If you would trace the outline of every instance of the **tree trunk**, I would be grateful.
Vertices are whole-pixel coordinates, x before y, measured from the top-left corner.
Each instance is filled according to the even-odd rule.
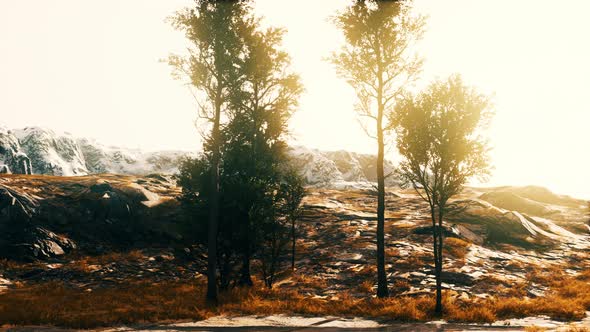
[[[439,229],[436,222],[436,214],[434,206],[431,202],[431,206],[430,208],[432,225],[433,247],[434,265],[434,269],[436,284],[436,300],[435,313],[438,317],[442,311],[442,297],[439,291],[441,287],[441,280],[439,270],[439,257],[441,256],[441,252],[439,249],[438,241]]]
[[[437,256],[437,258],[435,262],[435,267],[436,289],[436,300],[435,313],[438,317],[442,315],[442,289],[441,270],[440,263]],[[440,256],[440,252],[438,255]]]
[[[296,247],[295,228],[295,218],[292,218],[291,223],[291,229],[292,245],[291,264],[291,268],[293,272],[295,269],[295,261]]]
[[[378,149],[377,160],[377,180],[378,184],[377,213],[377,266],[378,278],[377,297],[382,298],[388,296],[388,291],[387,278],[385,268],[385,254],[384,231],[385,194],[384,175],[384,141],[383,124],[382,126],[384,108],[381,101],[382,97],[380,91],[378,101],[377,130]]]
[[[443,213],[443,208],[439,205],[438,212],[438,225],[437,229],[438,245],[438,256],[435,263],[436,267],[436,304],[435,313],[439,316],[441,316],[443,311],[442,302],[442,275],[443,253],[443,231],[442,227]]]
[[[207,289],[206,300],[210,303],[217,304],[217,286],[216,282],[217,272],[217,268],[216,264],[217,258],[217,241],[219,210],[219,173],[220,151],[220,125],[221,103],[221,85],[218,85],[215,103],[215,117],[212,130],[212,145],[211,174],[210,183],[212,191],[210,204],[208,232],[208,257],[207,280]]]
[[[246,226],[242,260],[242,267],[240,279],[239,284],[241,286],[247,286],[249,287],[253,285],[251,277],[250,268],[251,254],[250,250],[251,246],[250,231],[250,221],[247,216],[245,219],[245,224]]]

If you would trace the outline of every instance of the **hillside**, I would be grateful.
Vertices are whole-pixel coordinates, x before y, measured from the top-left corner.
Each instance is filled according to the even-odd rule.
[[[179,191],[169,177],[157,175],[143,177],[105,174],[75,177],[0,175],[0,230],[4,235],[0,244],[2,257],[20,260],[56,259],[68,253],[95,254],[138,248],[179,248],[184,246],[182,222],[186,219],[175,197]],[[458,248],[451,248],[445,262],[449,287],[458,291],[479,292],[477,280],[484,275],[506,280],[526,281],[523,272],[531,268],[568,267],[567,273],[575,273],[577,269],[575,262],[585,255],[588,246],[587,207],[583,201],[550,194],[551,203],[533,200],[533,195],[521,196],[531,188],[467,189],[453,202],[445,224],[449,244]],[[311,189],[304,201],[304,213],[300,221],[302,232],[300,245],[302,253],[298,266],[337,288],[343,283],[355,284],[360,271],[372,267],[375,249],[375,198],[370,191],[321,189]],[[432,272],[428,266],[431,253],[427,207],[412,191],[394,190],[387,194],[386,237],[391,281],[407,280],[411,286],[404,292],[421,292],[430,286],[429,276]],[[525,204],[508,208],[499,204],[498,195],[518,196]]]
[[[0,308],[0,317],[17,323],[48,322],[77,327],[93,327],[129,319],[128,310],[137,311],[133,320],[201,319],[221,313],[179,309],[199,298],[205,281],[205,248],[186,241],[183,224],[187,219],[175,198],[179,191],[169,176],[158,175],[140,176],[102,174],[73,177],[4,174],[0,176],[0,253],[0,298],[12,304]],[[448,316],[463,321],[486,321],[545,313],[552,318],[570,320],[584,318],[583,300],[570,301],[562,296],[584,296],[589,265],[588,207],[585,202],[533,187],[469,188],[453,201],[445,225],[445,250],[443,286],[449,308],[465,308],[476,302],[490,307],[484,311],[456,310]],[[272,305],[274,313],[381,317],[385,314],[390,319],[427,320],[435,281],[433,274],[430,223],[426,204],[413,191],[390,188],[387,193],[386,232],[386,261],[392,299],[385,303],[359,306],[350,303],[368,301],[374,292],[375,256],[376,198],[371,190],[344,190],[310,187],[303,204],[304,211],[298,222],[296,273],[292,274],[286,267],[290,258],[285,252],[282,271],[272,292],[254,289],[251,295],[231,295],[249,297],[238,308],[230,298],[227,310],[235,314],[269,314],[265,306]],[[46,302],[62,296],[79,299],[70,303],[87,303],[80,317],[66,311],[57,311],[48,316]],[[515,306],[528,306],[526,310],[505,310],[497,301],[525,301]],[[397,301],[415,304],[413,311],[402,310]],[[165,303],[173,306],[158,314],[151,311]],[[161,293],[154,303],[151,307],[140,302]],[[300,307],[281,302],[285,296],[299,303]],[[390,304],[393,311],[374,311]],[[503,197],[518,198],[508,206]],[[146,292],[142,297],[128,297],[134,292]],[[258,264],[255,256],[252,271],[257,274]],[[576,289],[561,289],[574,282]]]

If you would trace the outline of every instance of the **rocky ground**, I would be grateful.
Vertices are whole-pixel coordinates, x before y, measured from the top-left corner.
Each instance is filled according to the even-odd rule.
[[[144,177],[99,175],[71,178],[42,176],[0,175],[0,227],[3,233],[0,267],[0,292],[10,292],[36,283],[57,282],[88,291],[135,281],[164,281],[203,280],[204,263],[201,248],[180,245],[181,232],[176,220],[182,217],[175,199],[178,191],[169,178],[156,175]],[[469,188],[453,201],[445,225],[446,235],[443,286],[451,296],[460,299],[473,299],[507,295],[533,298],[545,296],[548,280],[569,275],[574,276],[589,268],[588,202],[553,194],[542,188],[532,187],[483,189]],[[371,190],[337,190],[310,188],[299,223],[300,238],[297,243],[296,274],[285,273],[276,285],[276,289],[295,290],[312,298],[335,300],[342,296],[365,297],[374,290],[375,262],[376,197]],[[426,204],[412,190],[390,189],[387,194],[386,230],[387,268],[391,294],[413,296],[432,294],[434,283],[429,215]]]
[[[482,195],[495,198],[523,190],[522,188],[496,188],[487,190],[469,189],[453,203],[453,210],[446,223],[447,231],[444,280],[443,287],[453,291],[460,297],[483,297],[518,290],[532,297],[543,295],[544,285],[534,282],[545,274],[575,274],[587,267],[590,242],[584,214],[587,208],[583,201],[569,200],[559,201],[560,197],[552,196],[555,201],[538,203],[548,209],[542,213],[532,214],[499,208],[481,199]],[[338,290],[357,288],[361,293],[367,285],[373,287],[375,252],[375,197],[366,192],[323,190],[314,190],[305,200],[306,209],[301,221],[306,231],[301,243],[302,251],[297,266],[304,275],[313,276],[326,284],[321,293],[313,296],[338,296]],[[434,284],[431,237],[429,231],[430,219],[426,205],[417,194],[407,191],[389,191],[387,196],[386,229],[387,268],[393,294],[414,295],[432,292]],[[544,190],[539,188],[528,188],[537,194]],[[287,286],[290,281],[286,280],[282,283]],[[536,202],[528,198],[521,198],[531,202]],[[528,211],[524,203],[521,208]]]

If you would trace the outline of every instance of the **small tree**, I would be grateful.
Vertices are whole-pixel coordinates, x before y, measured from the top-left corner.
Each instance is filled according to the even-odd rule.
[[[336,66],[339,76],[344,77],[354,89],[359,100],[356,109],[361,118],[361,123],[367,134],[376,140],[377,144],[377,241],[378,297],[387,297],[388,291],[385,264],[384,224],[385,202],[385,182],[384,165],[385,135],[390,127],[385,121],[386,112],[391,111],[395,101],[407,84],[415,80],[423,62],[408,51],[413,42],[423,34],[424,18],[412,15],[406,1],[357,0],[334,19],[336,25],[344,34],[346,43],[341,50],[333,56],[332,63]],[[364,120],[374,121],[374,131],[369,128]]]
[[[299,174],[291,170],[289,166],[285,165],[277,175],[281,181],[266,186],[267,192],[263,200],[257,201],[251,211],[251,216],[255,223],[255,230],[258,234],[257,238],[260,240],[260,258],[262,265],[263,280],[268,288],[272,288],[276,278],[276,274],[280,271],[281,266],[281,262],[289,242],[289,230],[293,231],[294,222],[300,208],[300,204],[305,192],[302,179]]]
[[[211,163],[205,154],[195,158],[184,158],[179,165],[179,171],[176,175],[177,185],[182,189],[181,194],[178,198],[185,213],[186,219],[183,225],[186,240],[194,244],[209,246],[208,234],[211,192],[211,184],[210,179]],[[220,190],[219,195],[221,208],[224,212],[218,220],[219,225],[215,240],[216,250],[216,265],[217,273],[216,282],[220,290],[226,290],[235,280],[238,259],[241,248],[239,240],[241,239],[242,231],[240,224],[235,222],[240,216],[240,209],[238,209],[235,194],[237,188],[233,184],[231,175],[227,176],[223,166],[220,170]]]
[[[435,267],[436,287],[436,314],[442,314],[442,298],[441,281],[443,258],[443,222],[446,206],[450,198],[460,192],[463,186],[471,177],[488,175],[487,147],[485,142],[479,134],[479,129],[486,125],[492,114],[488,98],[465,86],[459,76],[452,76],[448,80],[435,82],[423,92],[414,97],[405,98],[397,104],[396,112],[391,114],[393,122],[397,125],[398,147],[400,153],[405,159],[400,165],[401,175],[429,205],[431,217]]]
[[[297,173],[297,171],[291,168],[286,172],[286,179],[282,184],[284,200],[283,209],[287,220],[290,224],[291,232],[291,270],[295,271],[296,245],[297,234],[296,229],[296,222],[300,215],[302,210],[301,207],[301,202],[306,194],[303,178]]]

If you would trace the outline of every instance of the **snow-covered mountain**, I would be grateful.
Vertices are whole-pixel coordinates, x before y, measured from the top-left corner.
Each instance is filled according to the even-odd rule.
[[[290,154],[301,174],[309,185],[314,185],[320,187],[332,187],[340,189],[355,188],[372,188],[376,180],[376,155],[362,154],[342,150],[338,151],[322,151],[299,146],[291,149]],[[391,173],[395,170],[395,166],[389,161],[385,161],[384,166],[384,172],[386,176],[386,186],[394,186],[399,184],[398,179]]]
[[[57,133],[49,129],[37,127],[27,127],[23,129],[11,130],[0,127],[0,171],[23,174],[42,174],[62,176],[74,176],[101,173],[134,174],[141,175],[152,173],[176,173],[179,159],[190,154],[183,151],[170,151],[144,152],[140,150],[108,146],[103,145],[95,141],[84,138],[77,138],[67,133]],[[29,167],[22,167],[25,163]]]
[[[0,173],[10,173],[12,172],[24,174],[31,174],[31,162],[27,155],[22,151],[19,140],[12,131],[4,127],[0,126]]]
[[[180,159],[192,154],[184,151],[170,151],[144,152],[140,150],[108,146],[86,138],[77,138],[67,133],[58,133],[46,128],[34,127],[12,130],[0,126],[0,173],[41,174],[64,176],[75,176],[102,173],[145,175],[152,173],[175,173]],[[293,160],[308,184],[322,187],[351,188],[371,188],[376,180],[375,156],[344,151],[321,151],[299,146],[289,150]],[[385,175],[389,174],[395,169],[391,163],[385,162]],[[397,184],[395,178],[391,176],[385,181],[388,186]]]

